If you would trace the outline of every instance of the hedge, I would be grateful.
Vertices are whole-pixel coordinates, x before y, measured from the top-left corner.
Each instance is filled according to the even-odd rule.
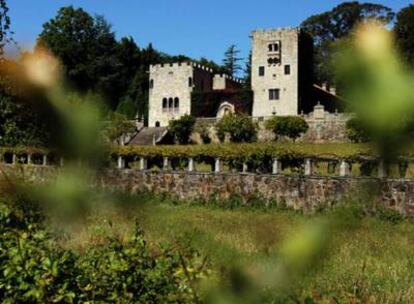
[[[378,157],[378,153],[372,144],[362,143],[337,143],[315,144],[301,143],[278,142],[274,143],[239,143],[196,145],[170,145],[148,146],[107,146],[105,149],[109,154],[127,157],[160,157],[183,158],[187,157],[198,158],[212,157],[213,158],[220,158],[224,160],[233,159],[244,159],[246,160],[263,156],[267,156],[275,158],[311,158],[334,159],[342,159],[355,160],[363,158],[373,158]],[[18,154],[31,153],[55,153],[51,150],[42,148],[20,147],[9,148],[5,147],[0,148],[0,153],[14,153]],[[406,149],[400,154],[405,157],[414,158],[414,149],[412,149],[412,145],[408,145]]]
[[[112,153],[127,157],[137,156],[148,157],[162,156],[163,157],[216,157],[224,160],[229,159],[249,159],[255,156],[270,156],[276,158],[319,158],[334,159],[338,158],[353,159],[370,156],[375,157],[376,155],[373,148],[367,144],[317,144],[273,143],[244,143],[242,144],[218,144],[181,146],[177,145],[173,146],[134,146],[112,147]]]

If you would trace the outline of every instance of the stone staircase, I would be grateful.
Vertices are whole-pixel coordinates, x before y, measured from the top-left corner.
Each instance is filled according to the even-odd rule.
[[[168,132],[166,127],[144,127],[136,135],[129,143],[129,145],[154,145],[158,143],[166,136]]]

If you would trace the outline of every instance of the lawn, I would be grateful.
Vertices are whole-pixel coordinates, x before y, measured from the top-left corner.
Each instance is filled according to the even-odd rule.
[[[340,209],[321,214],[305,215],[291,211],[274,209],[269,210],[241,208],[229,210],[216,206],[208,206],[181,204],[157,198],[132,198],[121,208],[105,208],[91,216],[81,231],[65,242],[64,247],[79,248],[101,242],[110,234],[121,238],[128,234],[136,219],[155,253],[161,245],[186,244],[208,259],[211,268],[217,273],[221,273],[223,268],[233,265],[242,265],[253,272],[266,265],[268,273],[273,271],[269,265],[274,265],[276,269],[287,243],[292,242],[297,248],[303,240],[295,238],[298,234],[305,238],[308,230],[322,222],[330,222],[329,226],[323,233],[327,235],[325,247],[317,259],[313,259],[309,267],[301,268],[299,278],[291,282],[289,289],[290,299],[311,300],[320,303],[409,303],[414,301],[414,237],[412,233],[414,225],[410,220],[395,219],[393,214],[385,214],[374,216],[361,216],[361,210],[357,208],[346,210]],[[306,258],[306,253],[298,252],[299,259]]]

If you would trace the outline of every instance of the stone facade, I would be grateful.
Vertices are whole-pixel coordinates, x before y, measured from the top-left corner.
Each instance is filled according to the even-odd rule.
[[[194,67],[192,64],[168,64],[166,65],[154,65],[150,66],[150,80],[149,103],[149,117],[148,125],[151,127],[167,126],[169,121],[191,112],[191,93],[193,89]]]
[[[312,64],[312,43],[311,39],[306,39],[304,33],[298,28],[284,29],[260,30],[252,32],[252,72],[251,83],[254,94],[253,111],[252,115],[255,117],[262,117],[274,115],[280,115],[282,116],[299,114],[301,109],[301,103],[306,101],[305,96],[310,96],[309,92],[309,88],[312,84],[312,72],[311,68]]]
[[[163,127],[168,126],[169,121],[177,119],[186,114],[192,114],[192,109],[191,94],[194,92],[207,92],[224,90],[236,88],[240,86],[240,81],[226,75],[215,75],[211,69],[191,62],[186,62],[182,63],[160,64],[150,66],[150,77],[149,82],[150,86],[149,97],[149,116],[148,127]]]

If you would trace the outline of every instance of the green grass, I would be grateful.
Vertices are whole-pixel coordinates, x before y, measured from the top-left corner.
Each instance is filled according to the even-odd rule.
[[[323,259],[319,260],[305,273],[301,274],[300,280],[294,282],[293,292],[302,301],[308,297],[320,303],[409,303],[414,301],[414,224],[409,220],[398,220],[394,223],[378,217],[364,217],[357,221],[353,213],[329,212],[309,216],[286,210],[237,208],[233,210],[228,210],[214,206],[179,204],[169,201],[160,204],[156,198],[148,199],[137,198],[136,205],[133,200],[121,208],[105,208],[100,212],[95,214],[75,236],[65,243],[65,246],[80,247],[103,241],[110,233],[122,238],[129,233],[136,218],[155,252],[161,244],[185,244],[195,249],[208,258],[212,268],[218,271],[224,266],[233,264],[246,265],[261,265],[273,260],[278,261],[278,253],[286,240],[307,225],[316,224],[322,220],[341,221],[340,225],[335,222],[335,227],[326,232],[332,237]],[[382,217],[388,217],[386,212]]]

